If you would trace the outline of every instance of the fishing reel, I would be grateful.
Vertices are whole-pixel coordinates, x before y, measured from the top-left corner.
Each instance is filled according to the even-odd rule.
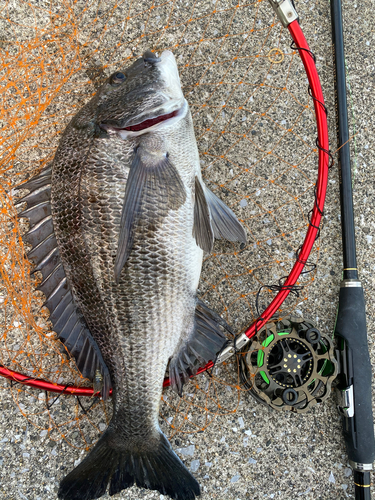
[[[312,406],[323,401],[329,397],[332,383],[338,374],[338,364],[335,356],[333,342],[328,336],[321,333],[311,322],[296,316],[290,316],[281,320],[275,320],[268,323],[253,337],[252,342],[243,348],[239,357],[240,373],[243,384],[257,401],[274,409],[299,413],[305,412]]]

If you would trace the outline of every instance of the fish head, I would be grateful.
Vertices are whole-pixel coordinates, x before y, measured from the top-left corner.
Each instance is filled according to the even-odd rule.
[[[130,66],[112,74],[100,90],[97,100],[98,111],[97,116],[98,124],[100,128],[110,134],[115,134],[123,139],[131,139],[141,135],[174,125],[188,113],[188,106],[182,92],[176,60],[172,52],[164,51],[159,57],[151,51],[147,51]]]

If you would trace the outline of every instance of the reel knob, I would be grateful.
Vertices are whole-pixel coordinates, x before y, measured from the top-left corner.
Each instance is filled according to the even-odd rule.
[[[282,394],[282,398],[285,404],[292,406],[298,401],[298,394],[294,389],[290,388],[286,389],[285,389]]]
[[[305,337],[308,342],[313,345],[318,344],[321,338],[321,335],[319,331],[315,328],[311,328],[307,330],[305,334]]]

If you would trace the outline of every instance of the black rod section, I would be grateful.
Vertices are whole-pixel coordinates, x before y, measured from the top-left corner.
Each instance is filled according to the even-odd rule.
[[[354,482],[356,486],[356,500],[371,500],[371,494],[370,490],[371,486],[370,472],[358,472],[354,469]]]
[[[336,101],[337,108],[336,112],[338,136],[341,214],[343,250],[343,279],[340,287],[339,304],[335,332],[339,348],[340,368],[338,388],[340,396],[339,409],[342,416],[343,434],[350,464],[354,470],[355,500],[371,500],[370,474],[375,456],[374,424],[372,410],[371,385],[372,378],[367,339],[366,318],[364,295],[362,285],[358,278],[355,238],[351,172],[348,123],[346,91],[346,82],[341,0],[331,0],[331,16],[335,69]]]
[[[341,208],[341,216],[344,272],[344,279],[358,279],[356,255],[354,222],[352,188],[350,153],[348,119],[346,86],[345,57],[344,52],[341,4],[341,0],[331,0],[331,13],[333,45],[336,75],[335,81],[336,87],[336,112],[337,130],[339,154],[339,173]]]

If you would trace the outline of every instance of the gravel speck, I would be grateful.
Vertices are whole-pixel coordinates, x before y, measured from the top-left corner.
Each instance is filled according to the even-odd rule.
[[[336,482],[334,476],[332,472],[330,472],[329,478],[329,482],[333,483],[334,485]]]
[[[191,462],[190,469],[192,472],[196,472],[198,469],[200,465],[200,461],[198,460],[194,460]]]
[[[298,493],[298,496],[301,496],[305,495],[311,491],[311,488],[310,487],[306,489],[306,491]]]
[[[187,456],[193,456],[194,454],[195,449],[195,445],[192,444],[187,447],[183,448],[179,448],[175,451],[182,455]]]

